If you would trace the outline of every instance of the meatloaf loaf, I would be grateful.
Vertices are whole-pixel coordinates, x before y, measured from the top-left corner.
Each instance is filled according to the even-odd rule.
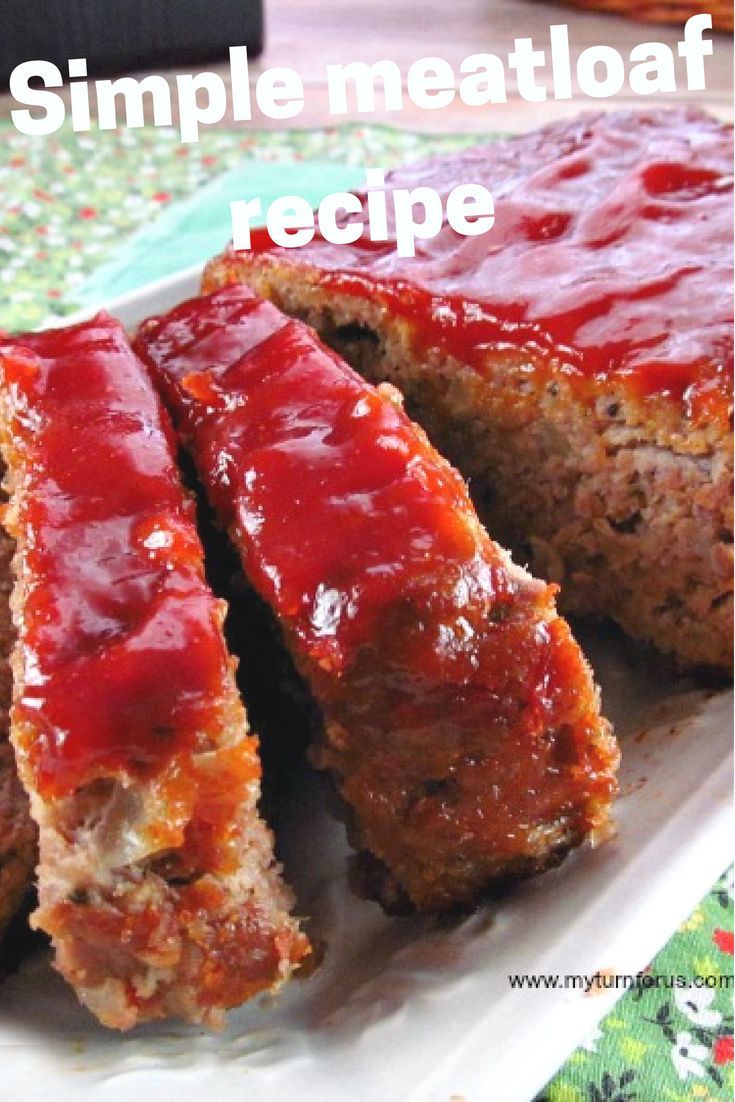
[[[407,166],[388,175],[387,190],[430,185],[444,198],[458,183],[484,183],[495,197],[496,224],[481,236],[460,237],[446,222],[435,239],[419,243],[415,258],[399,258],[390,220],[386,240],[371,241],[366,226],[355,244],[333,246],[318,236],[300,248],[274,247],[265,231],[255,231],[250,252],[227,252],[205,270],[204,292],[238,280],[310,324],[370,381],[391,380],[405,393],[409,410],[469,479],[494,535],[531,563],[540,575],[561,583],[564,609],[611,616],[629,633],[675,656],[682,665],[730,667],[732,656],[732,130],[698,111],[677,109],[590,115],[471,150]],[[344,219],[365,223],[365,213]]]
[[[51,935],[57,967],[104,1025],[123,1028],[166,1014],[218,1026],[226,1008],[282,983],[309,948],[288,910],[291,900],[274,863],[271,836],[255,808],[260,786],[257,740],[250,734],[221,629],[225,609],[206,585],[192,502],[180,485],[171,428],[145,370],[129,348],[120,324],[102,313],[87,324],[0,341],[0,443],[7,468],[7,528],[17,545],[12,602],[17,640],[11,657],[14,677],[11,732],[20,774],[40,831],[39,906],[32,921]]]
[[[403,412],[395,390],[371,386],[322,344],[305,324],[289,319],[243,286],[233,285],[142,324],[134,346],[150,367],[222,526],[230,531],[250,582],[275,613],[298,669],[306,679],[322,712],[323,732],[313,751],[316,764],[331,771],[352,816],[353,839],[373,888],[388,907],[440,911],[472,904],[492,883],[553,866],[573,845],[606,835],[619,753],[602,716],[591,671],[554,603],[556,587],[533,579],[492,542],[479,523],[462,480]]]

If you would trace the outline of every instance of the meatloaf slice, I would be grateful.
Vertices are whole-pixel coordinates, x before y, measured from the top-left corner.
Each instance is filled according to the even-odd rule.
[[[492,882],[545,869],[585,839],[605,835],[619,752],[602,716],[591,672],[554,603],[555,587],[532,579],[481,528],[462,480],[402,411],[395,390],[369,386],[300,322],[290,320],[243,286],[233,285],[143,324],[134,344],[154,374],[222,526],[230,530],[249,580],[277,616],[293,658],[320,706],[324,731],[313,752],[316,764],[331,771],[353,818],[353,838],[385,903],[436,912],[473,903]]]
[[[20,906],[31,885],[36,862],[36,828],[30,815],[27,797],[18,777],[12,746],[9,741],[9,712],[12,684],[9,659],[13,643],[13,634],[10,610],[10,594],[12,587],[11,561],[14,553],[13,541],[0,525],[0,941],[8,924]]]
[[[398,169],[387,177],[386,190],[432,186],[444,199],[458,183],[482,183],[495,195],[496,224],[481,236],[460,237],[447,222],[433,240],[419,243],[415,258],[398,257],[392,221],[385,241],[370,241],[366,227],[352,245],[331,245],[319,237],[299,248],[276,248],[263,230],[254,233],[251,252],[228,252],[207,267],[203,291],[241,280],[290,314],[307,320],[369,380],[395,382],[422,426],[469,480],[493,533],[544,577],[559,581],[565,610],[611,616],[631,635],[651,642],[684,665],[732,666],[732,289],[733,283],[732,130],[698,111],[676,109],[583,116],[525,135]],[[344,220],[364,224],[364,214]]]
[[[191,501],[180,486],[171,427],[145,371],[114,320],[102,313],[86,324],[0,341],[0,442],[7,467],[7,527],[17,545],[12,603],[17,638],[12,657],[14,680],[11,732],[21,777],[40,833],[39,906],[32,921],[51,935],[57,967],[103,1024],[123,1029],[168,1014],[218,1027],[225,1009],[283,982],[309,949],[288,911],[291,899],[274,864],[271,835],[256,811],[260,772],[256,739],[250,735],[221,629],[225,609],[207,587]]]

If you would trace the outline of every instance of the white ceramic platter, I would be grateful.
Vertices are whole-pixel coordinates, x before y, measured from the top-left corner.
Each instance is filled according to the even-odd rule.
[[[616,1000],[614,990],[593,997],[578,990],[513,990],[508,983],[509,973],[634,973],[646,965],[731,860],[732,816],[731,694],[696,690],[614,633],[584,633],[582,638],[603,688],[605,710],[615,723],[624,750],[615,841],[599,849],[576,852],[557,870],[520,887],[503,900],[464,920],[386,918],[375,905],[356,899],[347,888],[347,849],[342,826],[324,811],[324,780],[309,776],[289,807],[279,837],[288,875],[297,888],[300,913],[311,915],[310,932],[326,944],[326,960],[313,977],[293,984],[276,1000],[266,999],[232,1014],[221,1036],[166,1023],[117,1036],[98,1027],[52,970],[44,953],[34,956],[0,990],[0,1097],[7,1099],[122,1102],[218,1102],[237,1098],[265,1102],[528,1102]],[[108,306],[128,327],[196,292],[197,272],[191,270],[115,301]]]

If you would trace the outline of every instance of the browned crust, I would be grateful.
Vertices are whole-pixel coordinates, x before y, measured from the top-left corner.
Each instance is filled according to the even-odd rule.
[[[12,585],[11,564],[15,544],[0,526],[0,940],[31,886],[36,862],[37,832],[29,813],[28,800],[18,777],[12,747],[8,741],[9,721],[8,714],[12,689],[12,681],[9,659],[14,637],[12,627],[9,602]]]
[[[480,734],[452,731],[452,699],[437,698],[434,727],[423,731],[420,745],[409,739],[402,753],[387,710],[384,730],[360,729],[358,712],[364,705],[365,668],[373,678],[381,668],[379,655],[390,648],[379,631],[356,660],[339,696],[323,712],[324,725],[309,753],[316,767],[329,770],[346,805],[348,835],[359,856],[354,866],[354,884],[361,893],[378,900],[389,913],[463,911],[504,884],[545,872],[561,863],[570,851],[586,842],[596,846],[613,836],[612,803],[617,791],[618,746],[608,722],[600,713],[600,696],[589,665],[572,638],[568,625],[558,617],[552,591],[506,560],[518,586],[512,616],[547,627],[568,650],[566,676],[560,691],[568,702],[564,720],[559,712],[545,734],[560,755],[555,770],[537,772],[530,783],[539,794],[553,786],[552,773],[569,771],[578,778],[565,801],[547,804],[533,837],[511,854],[489,845],[480,830],[476,842],[465,837],[459,825],[478,803],[492,820],[495,808],[489,795],[492,777],[501,790],[521,758],[530,753],[528,744]],[[474,761],[484,757],[497,762],[495,775],[487,773],[484,792],[477,784]],[[401,631],[400,618],[385,612],[385,636]],[[513,808],[518,823],[524,821],[522,796],[517,796]],[[311,669],[311,684],[319,681],[319,670]],[[386,695],[392,671],[385,667]],[[434,819],[429,810],[432,806],[443,811]],[[386,762],[390,762],[391,776],[386,776]],[[468,609],[469,623],[476,623]]]
[[[611,616],[632,636],[650,642],[685,666],[732,668],[732,433],[722,423],[689,422],[680,401],[638,399],[616,382],[572,387],[563,364],[534,364],[526,354],[489,351],[482,373],[436,351],[423,354],[409,322],[389,315],[385,308],[367,299],[323,291],[317,268],[267,257],[226,254],[208,265],[202,286],[207,290],[240,279],[291,315],[302,317],[371,381],[388,380],[404,391],[410,411],[470,481],[494,536],[532,564],[534,572],[561,583],[563,610]]]

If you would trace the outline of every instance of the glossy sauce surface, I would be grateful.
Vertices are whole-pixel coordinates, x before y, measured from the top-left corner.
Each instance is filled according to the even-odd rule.
[[[63,794],[97,776],[127,772],[134,775],[169,774],[178,756],[192,750],[197,733],[206,729],[227,671],[227,657],[219,628],[217,603],[203,580],[202,555],[191,506],[180,485],[170,425],[144,369],[130,349],[120,324],[102,313],[89,323],[0,342],[0,368],[15,450],[26,479],[14,528],[24,549],[23,655],[25,684],[22,698],[15,703],[16,717],[30,733],[25,748],[42,792]]]
[[[440,908],[471,895],[507,863],[540,861],[555,837],[575,838],[603,820],[614,786],[615,749],[602,732],[590,678],[566,624],[553,614],[553,589],[514,570],[478,524],[464,484],[383,389],[372,388],[318,341],[312,331],[258,299],[243,285],[232,285],[143,324],[135,346],[150,365],[219,518],[234,536],[248,578],[272,608],[324,714],[327,734],[316,759],[338,775],[341,792],[356,814],[364,844],[386,863],[416,905]]]
[[[638,395],[663,394],[684,402],[690,413],[718,413],[729,402],[732,382],[732,291],[733,287],[732,130],[694,109],[588,115],[526,135],[395,170],[386,179],[387,190],[431,185],[444,198],[458,183],[483,183],[494,195],[496,220],[489,232],[477,237],[460,236],[446,222],[435,239],[418,243],[414,259],[396,256],[390,196],[388,241],[371,242],[367,227],[356,244],[335,246],[321,239],[295,249],[276,248],[264,229],[253,232],[253,251],[280,262],[313,265],[326,289],[382,302],[391,313],[412,323],[412,340],[421,348],[436,347],[480,369],[489,347],[521,349],[542,362],[556,359],[570,376],[621,380]],[[350,215],[345,221],[366,221],[366,215]]]
[[[392,400],[369,385],[319,343],[305,326],[284,317],[276,308],[253,297],[246,288],[232,287],[172,312],[157,333],[153,322],[139,334],[137,347],[158,372],[161,386],[187,433],[195,438],[199,467],[221,521],[235,529],[251,581],[319,662],[338,670],[372,634],[378,611],[449,568],[462,567],[466,589],[481,591],[488,602],[508,600],[512,588],[500,556],[481,546],[463,481],[447,464],[435,462],[433,449]]]

